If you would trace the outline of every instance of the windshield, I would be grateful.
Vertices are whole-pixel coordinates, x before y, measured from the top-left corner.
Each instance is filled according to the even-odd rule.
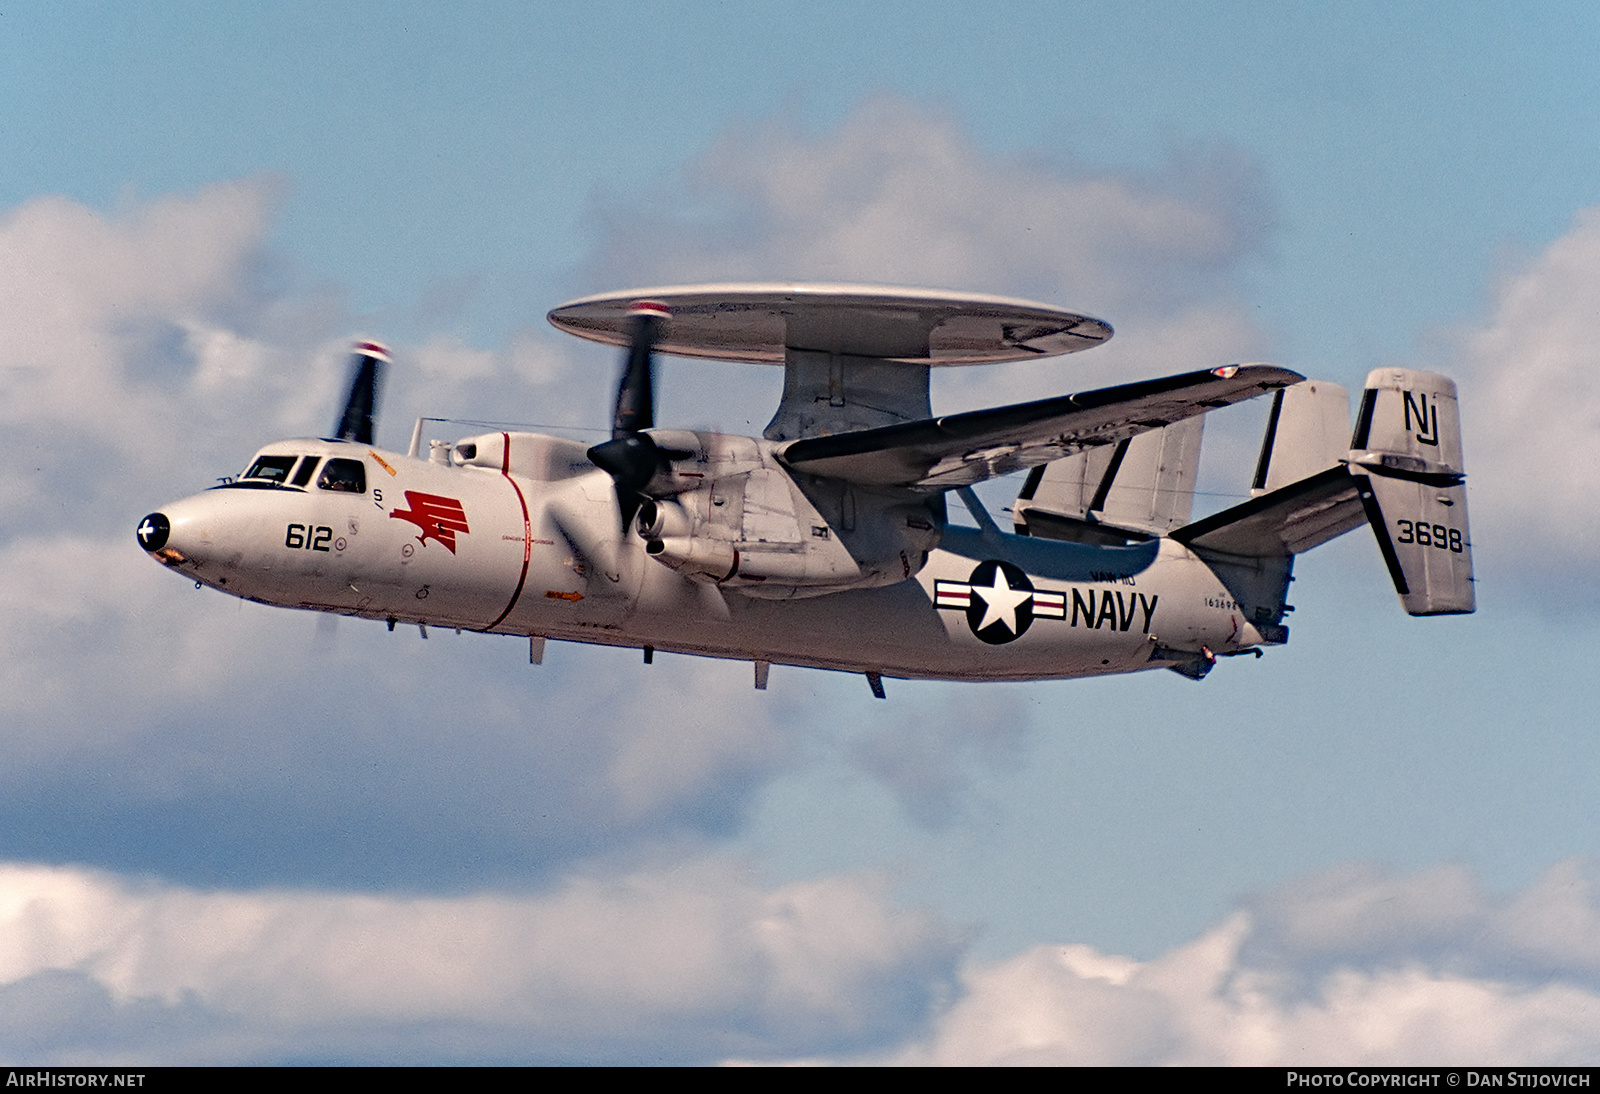
[[[366,493],[365,472],[363,461],[337,458],[328,460],[317,482],[318,488],[325,490],[362,494]]]
[[[243,477],[247,479],[260,479],[278,483],[286,481],[290,471],[298,457],[290,455],[259,456],[252,464]]]

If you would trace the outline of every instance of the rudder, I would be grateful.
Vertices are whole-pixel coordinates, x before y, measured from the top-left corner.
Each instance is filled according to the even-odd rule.
[[[1411,615],[1466,614],[1476,610],[1457,390],[1453,381],[1439,374],[1387,367],[1369,373],[1351,443],[1349,466],[1404,609]]]

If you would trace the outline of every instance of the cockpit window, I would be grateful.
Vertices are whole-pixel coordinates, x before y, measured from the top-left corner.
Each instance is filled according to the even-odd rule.
[[[364,462],[358,460],[334,458],[327,461],[316,485],[321,489],[342,492],[364,494],[366,490]]]
[[[292,455],[269,455],[258,457],[246,472],[243,478],[250,479],[261,479],[280,484],[286,480],[297,458]]]
[[[318,456],[306,456],[302,461],[292,480],[294,486],[303,487],[308,484],[320,460]]]

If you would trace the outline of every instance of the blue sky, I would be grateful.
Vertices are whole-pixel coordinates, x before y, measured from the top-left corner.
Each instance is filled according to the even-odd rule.
[[[1591,348],[1600,342],[1600,18],[1589,5],[877,5],[756,5],[18,5],[0,14],[0,407],[14,457],[0,473],[6,760],[0,763],[0,1057],[17,1062],[365,1061],[1520,1062],[1592,1060],[1600,1043],[1600,825],[1587,807],[1600,766],[1592,713],[1600,398]],[[140,514],[238,469],[259,443],[327,428],[351,334],[384,336],[397,350],[379,441],[401,448],[418,413],[596,428],[605,422],[616,360],[550,330],[542,315],[566,298],[633,285],[735,278],[857,279],[1024,295],[1107,318],[1119,334],[1094,355],[938,377],[935,407],[958,409],[1243,359],[1267,359],[1356,388],[1379,365],[1438,368],[1461,382],[1481,609],[1470,619],[1407,619],[1360,532],[1300,560],[1290,645],[1192,683],[1170,674],[1002,687],[893,683],[877,704],[859,679],[780,668],[758,695],[745,667],[555,644],[539,669],[516,641],[337,624],[199,593],[148,563],[129,535]],[[666,361],[662,420],[758,432],[777,395],[777,370]],[[1209,430],[1207,483],[1218,505],[1241,487],[1259,423],[1246,408]]]

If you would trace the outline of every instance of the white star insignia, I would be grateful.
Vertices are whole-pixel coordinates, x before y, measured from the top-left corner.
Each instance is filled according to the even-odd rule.
[[[1031,591],[1014,589],[1008,583],[1002,570],[996,566],[993,585],[988,587],[973,584],[972,592],[982,598],[986,605],[985,614],[976,630],[983,630],[996,623],[1001,623],[1014,634],[1018,631],[1016,616],[1016,609],[1033,595]]]

